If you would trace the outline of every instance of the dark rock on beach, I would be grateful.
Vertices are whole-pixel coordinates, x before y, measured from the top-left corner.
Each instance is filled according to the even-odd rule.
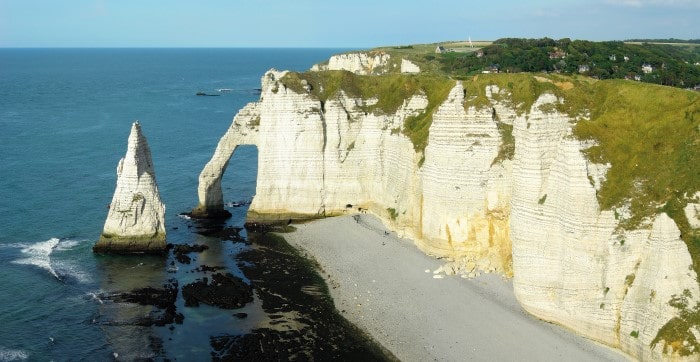
[[[188,213],[184,213],[180,215],[189,215],[196,223],[196,233],[203,236],[220,238],[222,240],[227,240],[237,242],[247,242],[246,238],[242,237],[239,233],[244,229],[240,227],[226,226],[223,218],[199,218]],[[224,210],[227,214],[229,212]]]
[[[136,289],[132,291],[115,293],[104,297],[104,299],[112,301],[116,303],[132,303],[144,306],[150,306],[154,307],[150,312],[143,316],[133,320],[108,322],[105,324],[119,325],[162,326],[173,323],[182,324],[185,316],[181,313],[177,313],[175,303],[178,293],[178,282],[174,278],[160,288],[148,287]]]
[[[225,336],[211,337],[211,345],[215,351],[212,354],[212,360],[217,361],[277,361],[300,360],[313,360],[313,358],[304,347],[308,343],[303,338],[302,334],[296,331],[278,331],[264,328],[254,330],[253,333],[239,336]]]
[[[270,232],[283,233],[291,232],[297,229],[293,226],[289,224],[294,220],[290,219],[288,221],[281,223],[257,223],[249,222],[245,223],[245,228],[248,232],[252,232],[261,234],[265,234]]]
[[[198,267],[192,270],[194,272],[200,272],[205,273],[210,272],[214,272],[225,269],[227,268],[220,266],[215,266],[211,267],[203,264]]]
[[[193,245],[185,244],[177,244],[172,247],[175,258],[181,263],[186,264],[190,264],[192,258],[186,254],[194,252],[201,252],[210,248],[206,245],[194,244]]]
[[[246,242],[246,239],[241,236],[240,233],[243,229],[239,227],[218,227],[215,225],[200,225],[197,229],[197,233],[204,236],[215,237],[219,238],[222,240],[227,240],[237,242]]]
[[[196,208],[193,212],[180,214],[191,218],[197,220],[204,220],[223,221],[232,217],[232,214],[228,211],[222,208],[220,209],[213,209],[209,210]]]
[[[187,255],[185,254],[174,254],[177,261],[183,264],[190,264],[192,259]]]
[[[348,360],[379,361],[394,360],[394,357],[339,314],[327,292],[325,283],[312,264],[277,235],[249,233],[252,247],[238,255],[239,267],[252,282],[253,287],[261,300],[263,309],[272,321],[269,328],[258,328],[245,335],[218,335],[210,337],[213,360],[257,361],[262,360]]]
[[[243,307],[245,304],[253,301],[253,294],[252,287],[239,278],[229,273],[224,274],[218,273],[211,276],[211,283],[209,283],[209,279],[205,277],[194,282],[186,285],[182,289],[182,294],[185,301],[185,306],[195,307],[202,303],[226,309],[235,309]]]

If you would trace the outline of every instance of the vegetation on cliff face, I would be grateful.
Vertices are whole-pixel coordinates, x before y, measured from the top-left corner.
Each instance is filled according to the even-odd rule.
[[[365,100],[374,99],[378,100],[375,104],[364,106],[365,111],[380,114],[393,114],[409,99],[415,95],[424,95],[428,100],[428,105],[424,112],[416,116],[407,118],[401,131],[413,142],[416,152],[423,152],[427,143],[429,127],[432,123],[432,115],[436,108],[445,101],[455,82],[445,77],[424,74],[410,75],[393,73],[384,75],[375,75],[371,76],[357,75],[347,71],[324,71],[320,72],[288,73],[280,80],[286,87],[298,93],[309,93],[324,103],[330,99],[338,96],[341,90],[348,96]]]
[[[519,74],[485,74],[465,79],[469,105],[486,107],[489,103],[484,90],[487,85],[497,85],[507,96],[498,95],[500,102],[510,102],[518,113],[527,113],[538,96],[544,93],[554,94],[562,101],[552,109],[568,115],[577,120],[573,128],[574,136],[580,139],[593,141],[594,145],[583,152],[591,162],[611,165],[597,195],[601,208],[614,211],[620,218],[620,226],[627,230],[647,227],[658,213],[664,212],[674,220],[689,251],[696,274],[700,276],[700,230],[691,228],[683,209],[690,202],[699,202],[692,197],[700,190],[700,93],[667,87],[621,80],[597,81],[587,77],[569,77],[558,75]],[[666,323],[652,342],[652,348],[661,341],[682,355],[689,355],[700,351],[700,345],[690,330],[700,326],[700,304],[690,307],[684,297],[676,297],[669,303],[679,310],[680,315]]]
[[[696,192],[700,191],[700,119],[700,93],[655,85],[621,80],[598,81],[585,76],[537,75],[526,73],[502,74],[481,74],[463,79],[466,95],[464,107],[490,107],[490,102],[486,95],[486,86],[497,85],[502,92],[491,95],[495,100],[509,104],[520,114],[526,114],[540,95],[548,92],[560,98],[561,102],[552,106],[552,110],[567,114],[578,121],[574,127],[574,135],[580,139],[592,141],[596,144],[583,152],[592,162],[611,165],[597,197],[603,209],[629,210],[630,216],[621,221],[621,226],[628,230],[642,226],[660,212],[665,212],[677,223],[693,257],[695,270],[700,274],[700,234],[690,227],[683,210]],[[428,98],[428,106],[423,113],[406,119],[401,130],[413,143],[417,153],[425,150],[434,111],[446,98],[454,83],[451,78],[431,74],[409,75],[393,73],[379,76],[363,76],[344,71],[326,71],[322,72],[289,73],[281,80],[285,86],[299,93],[308,92],[324,103],[342,91],[349,96],[364,99],[377,99],[375,104],[365,106],[365,112],[392,114],[413,95],[422,94]],[[512,128],[499,122],[499,130],[506,141],[512,139]],[[505,147],[499,155],[501,159],[512,158],[512,147]]]
[[[578,82],[577,78],[561,76],[540,76],[536,77],[529,73],[520,73],[508,74],[502,73],[500,74],[482,74],[474,76],[456,78],[464,80],[463,85],[466,91],[465,107],[472,107],[481,108],[486,107],[491,108],[491,102],[486,95],[486,86],[496,86],[509,95],[492,94],[494,100],[510,105],[520,115],[527,113],[538,98],[545,93],[549,93],[564,97],[563,89],[572,87],[574,82]]]
[[[676,352],[682,356],[687,356],[700,352],[700,343],[696,338],[693,329],[697,329],[700,325],[700,301],[693,306],[689,306],[689,300],[692,296],[689,290],[685,289],[681,295],[674,295],[668,304],[679,311],[678,317],[674,317],[661,328],[655,337],[651,342],[650,346],[654,348],[662,341],[664,341],[663,350],[664,353]]]
[[[496,100],[510,104],[520,114],[526,114],[540,95],[547,93],[557,96],[561,102],[552,106],[552,111],[559,111],[577,120],[573,135],[580,139],[593,141],[595,145],[583,151],[591,162],[612,165],[606,175],[606,179],[597,195],[602,209],[628,209],[630,217],[620,221],[624,229],[633,229],[644,225],[660,212],[666,212],[680,228],[682,237],[694,258],[695,269],[700,276],[700,233],[690,227],[683,209],[700,189],[700,134],[700,93],[655,85],[621,80],[598,81],[582,76],[515,74],[482,74],[464,79],[467,96],[464,106],[491,107],[485,91],[487,85],[496,85],[504,92],[491,96]],[[499,128],[503,137],[508,136],[508,129]]]
[[[684,214],[678,207],[700,190],[700,144],[700,98],[697,93],[646,84],[632,84],[621,80],[592,83],[590,92],[584,90],[590,103],[591,119],[578,122],[575,128],[575,134],[578,138],[595,140],[598,144],[586,150],[587,157],[597,163],[609,163],[613,166],[606,175],[607,179],[598,195],[602,208],[622,207],[629,199],[633,217],[622,222],[624,226],[635,227],[659,211],[665,211],[680,225],[687,225]]]

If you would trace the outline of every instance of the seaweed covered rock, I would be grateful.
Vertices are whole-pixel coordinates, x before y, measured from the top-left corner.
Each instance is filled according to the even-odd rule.
[[[218,273],[211,276],[211,284],[208,278],[206,277],[186,285],[182,289],[182,294],[185,301],[185,306],[195,307],[202,303],[225,309],[234,309],[243,307],[245,304],[253,301],[253,296],[252,287],[244,282],[241,278],[236,277],[229,273],[224,274]]]

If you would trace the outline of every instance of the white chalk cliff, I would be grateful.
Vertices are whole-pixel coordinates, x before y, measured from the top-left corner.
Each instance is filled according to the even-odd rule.
[[[165,251],[166,244],[165,239],[166,234],[164,220],[165,208],[160,198],[156,182],[155,174],[149,146],[138,122],[134,122],[128,140],[126,156],[120,160],[117,167],[117,183],[115,191],[100,239],[93,247],[94,252],[127,253],[155,253]]]
[[[400,72],[403,73],[420,73],[420,67],[416,64],[406,59],[402,59],[401,61]]]
[[[340,70],[345,70],[360,75],[372,75],[383,74],[392,71],[399,65],[399,69],[400,73],[420,73],[421,69],[416,63],[404,58],[400,58],[400,63],[396,64],[390,63],[391,58],[390,54],[379,51],[369,53],[363,52],[349,53],[345,53],[332,56],[326,64],[316,64],[312,66],[311,71]]]
[[[220,180],[237,145],[255,144],[259,151],[257,189],[248,216],[250,222],[271,222],[296,218],[315,218],[365,210],[381,217],[387,225],[400,234],[412,238],[425,253],[453,260],[448,272],[496,272],[512,277],[516,296],[526,310],[540,318],[569,327],[580,334],[622,350],[639,359],[697,358],[698,354],[683,357],[676,354],[681,346],[694,353],[691,340],[670,341],[657,339],[660,330],[680,313],[668,301],[689,291],[688,304],[693,306],[700,295],[692,259],[675,222],[662,212],[649,222],[650,227],[636,230],[624,230],[613,211],[601,209],[595,196],[609,166],[588,162],[582,151],[591,145],[571,135],[577,120],[548,106],[563,101],[545,92],[526,112],[517,112],[506,91],[490,85],[485,90],[489,105],[465,107],[466,91],[459,81],[435,111],[424,153],[415,151],[412,141],[400,131],[406,119],[425,111],[429,99],[422,93],[410,97],[392,114],[365,111],[378,100],[354,98],[342,91],[322,102],[309,92],[296,92],[283,83],[284,72],[270,71],[263,76],[261,99],[241,109],[200,176],[199,207],[193,211],[204,215],[224,208]],[[498,156],[506,141],[498,129],[512,126],[515,150],[511,158]],[[690,203],[686,211],[697,227],[698,205]],[[688,339],[700,338],[700,331],[691,325]]]
[[[356,53],[345,53],[331,56],[327,64],[317,64],[312,67],[311,71],[336,70],[345,70],[360,75],[382,74],[388,71],[388,66],[391,56],[383,52],[358,52]]]

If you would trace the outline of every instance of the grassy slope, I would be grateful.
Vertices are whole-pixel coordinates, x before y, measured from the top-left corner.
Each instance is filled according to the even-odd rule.
[[[303,86],[303,81],[311,86],[311,94],[324,103],[329,99],[338,96],[340,89],[349,96],[367,99],[375,98],[379,101],[374,105],[365,107],[365,111],[381,114],[390,114],[396,112],[403,104],[407,100],[414,95],[423,94],[428,98],[428,106],[425,111],[417,116],[406,119],[402,132],[413,141],[415,152],[423,152],[427,144],[428,130],[432,122],[433,111],[444,101],[455,83],[448,78],[429,74],[411,75],[406,75],[391,73],[383,75],[367,76],[358,75],[345,71],[326,71],[322,72],[289,73],[281,80],[285,86],[299,93],[306,92]]]
[[[619,80],[595,81],[586,77],[544,76],[520,73],[480,75],[465,81],[467,93],[474,95],[467,101],[476,106],[487,106],[484,90],[485,85],[494,84],[512,93],[511,101],[518,112],[526,112],[541,93],[551,93],[563,98],[565,102],[556,108],[574,118],[590,111],[590,119],[577,121],[573,134],[579,139],[596,141],[596,145],[584,151],[588,159],[596,163],[610,163],[611,167],[597,196],[602,209],[629,207],[632,217],[620,221],[624,229],[640,228],[660,212],[666,212],[677,224],[693,258],[694,269],[700,276],[700,231],[691,229],[683,210],[695,193],[700,191],[700,104],[700,93],[650,84]]]

